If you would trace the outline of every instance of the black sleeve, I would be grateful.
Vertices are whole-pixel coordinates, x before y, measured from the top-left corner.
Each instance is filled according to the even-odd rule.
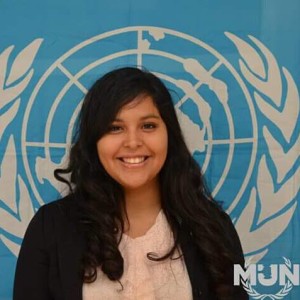
[[[49,254],[46,250],[45,232],[44,223],[44,207],[41,207],[31,221],[26,231],[20,251],[17,263],[15,277],[14,281],[13,300],[51,300],[52,298],[49,291],[48,284],[49,262]]]
[[[235,228],[229,216],[226,214],[225,218],[226,218],[225,222],[226,226],[226,233],[229,241],[231,245],[231,249],[234,255],[234,264],[239,264],[244,268],[245,261],[242,248],[239,237]],[[248,294],[247,293],[244,289],[242,285],[239,285],[234,287],[234,294],[232,299],[237,300],[248,300],[249,298]],[[233,265],[231,270],[228,270],[228,274],[229,280],[233,286],[234,277],[233,279],[234,274]]]

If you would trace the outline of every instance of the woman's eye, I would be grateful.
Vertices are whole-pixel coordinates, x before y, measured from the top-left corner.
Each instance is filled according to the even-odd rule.
[[[147,130],[155,129],[157,126],[156,124],[152,123],[147,123],[143,125],[143,128]]]
[[[109,127],[109,132],[116,133],[116,132],[120,132],[122,129],[122,127],[121,126],[113,125]]]

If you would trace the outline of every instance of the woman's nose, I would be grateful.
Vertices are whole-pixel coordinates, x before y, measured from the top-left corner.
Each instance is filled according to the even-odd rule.
[[[124,146],[128,148],[136,148],[142,145],[142,138],[138,132],[136,131],[128,131],[126,134],[124,142]]]

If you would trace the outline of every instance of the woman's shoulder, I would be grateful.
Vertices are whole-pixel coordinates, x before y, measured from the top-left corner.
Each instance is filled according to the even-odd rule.
[[[41,206],[47,209],[52,209],[56,207],[57,208],[59,207],[64,208],[62,207],[66,208],[71,205],[76,201],[76,198],[74,194],[69,194],[65,196],[64,197],[58,198],[43,205]]]
[[[227,242],[229,247],[231,248],[233,252],[239,254],[239,256],[242,252],[242,248],[239,237],[238,233],[232,220],[230,216],[223,207],[222,203],[218,202],[214,200],[209,201],[209,203],[212,214],[213,219],[214,217],[214,222],[218,223],[219,228],[222,232],[222,234]]]
[[[207,202],[210,209],[213,213],[216,219],[225,225],[225,227],[232,227],[233,225],[231,218],[224,208],[223,206],[224,204],[223,202],[217,201],[213,199],[208,199]]]
[[[63,217],[70,216],[76,212],[77,205],[77,201],[75,196],[72,194],[70,194],[66,196],[55,200],[43,205],[38,209],[37,213],[42,213],[48,215],[56,214],[56,217],[63,216]]]
[[[75,220],[76,216],[75,203],[76,201],[73,195],[70,195],[46,204],[45,204],[39,208],[30,222],[25,233],[23,244],[26,249],[27,245],[29,248],[33,245],[39,244],[44,249],[53,249],[56,245],[65,243],[67,237],[75,237],[79,235],[77,224]]]
[[[55,231],[59,231],[63,229],[67,228],[67,225],[74,222],[76,217],[76,199],[73,195],[69,195],[64,197],[50,202],[41,206],[37,211],[31,221],[28,227],[29,230],[33,228],[39,227],[43,228],[44,233],[52,234]]]

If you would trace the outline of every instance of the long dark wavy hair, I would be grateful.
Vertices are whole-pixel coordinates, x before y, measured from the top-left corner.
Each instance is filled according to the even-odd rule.
[[[88,92],[84,100],[79,118],[78,129],[70,154],[69,164],[67,168],[55,170],[55,177],[60,181],[67,183],[79,204],[79,218],[86,242],[87,247],[82,260],[83,282],[92,282],[96,280],[98,266],[107,275],[110,280],[119,280],[123,273],[123,259],[118,248],[121,234],[124,229],[124,195],[122,187],[105,171],[98,157],[96,143],[108,130],[120,109],[138,96],[143,95],[151,96],[167,128],[168,136],[168,151],[166,160],[159,174],[162,208],[173,232],[174,238],[174,247],[159,260],[171,258],[179,244],[178,235],[182,222],[186,225],[193,237],[196,245],[203,258],[206,270],[209,275],[211,286],[220,300],[226,284],[224,274],[232,266],[234,259],[227,240],[224,234],[224,213],[218,204],[214,201],[205,187],[199,166],[193,158],[186,145],[174,108],[170,93],[160,79],[151,73],[137,68],[128,67],[111,71],[96,81]],[[65,174],[70,174],[70,180],[66,179]]]

